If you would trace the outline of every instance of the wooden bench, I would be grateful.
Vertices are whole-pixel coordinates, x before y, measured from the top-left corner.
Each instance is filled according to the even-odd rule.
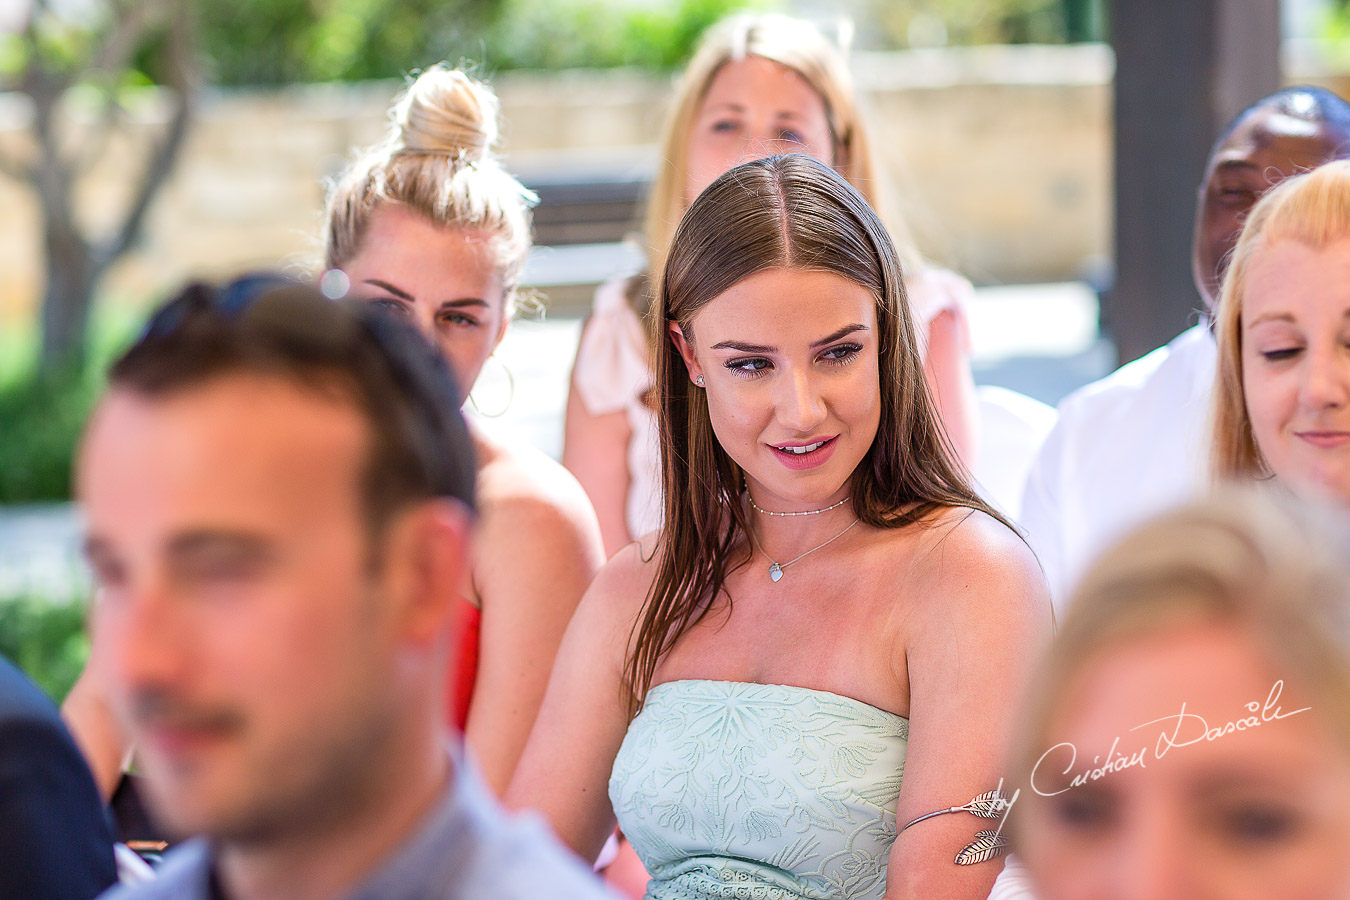
[[[651,176],[645,165],[572,164],[553,168],[521,171],[521,181],[540,196],[533,215],[535,246],[526,265],[522,283],[545,294],[548,312],[554,316],[584,315],[590,308],[595,288],[606,280],[639,271],[645,262],[642,254],[628,238],[640,231],[642,214]]]

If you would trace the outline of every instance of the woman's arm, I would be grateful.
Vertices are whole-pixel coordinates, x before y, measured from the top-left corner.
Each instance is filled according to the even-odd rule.
[[[558,648],[574,610],[603,561],[600,535],[586,497],[572,478],[556,464],[540,458],[525,473],[519,461],[485,475],[480,494],[481,518],[473,549],[473,582],[482,610],[478,668],[466,728],[466,738],[489,784],[499,795],[504,792],[522,752],[540,706]]]
[[[968,471],[973,471],[976,456],[978,433],[977,404],[968,351],[969,340],[964,316],[955,308],[947,308],[938,313],[929,323],[925,369],[930,389],[935,397],[939,414],[960,460]]]
[[[630,486],[627,457],[628,444],[633,434],[625,411],[594,414],[588,411],[581,399],[574,366],[565,412],[562,464],[574,475],[589,497],[599,523],[605,555],[610,556],[634,538],[629,533],[626,518],[627,496]]]
[[[633,622],[645,596],[649,578],[640,545],[633,543],[621,550],[600,572],[569,625],[540,714],[506,796],[508,806],[542,811],[561,840],[586,860],[594,860],[616,823],[608,794],[608,781],[629,721],[623,668]]]
[[[907,589],[928,600],[916,607],[901,661],[910,689],[910,733],[897,815],[898,829],[924,814],[968,803],[978,795],[998,788],[1024,685],[1040,651],[1051,636],[1051,612],[1046,589],[1033,555],[1009,529],[981,513],[951,512],[956,524],[936,526],[934,543]],[[953,860],[983,830],[997,831],[1001,820],[956,813],[927,819],[900,833],[888,859],[887,899],[947,897],[953,900],[984,900],[1001,868],[1001,859],[960,867]]]

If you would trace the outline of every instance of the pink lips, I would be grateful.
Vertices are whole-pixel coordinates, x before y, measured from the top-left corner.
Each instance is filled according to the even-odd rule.
[[[769,445],[775,456],[786,467],[797,470],[813,468],[824,464],[831,456],[837,442],[836,436],[825,438],[817,438],[807,441],[785,443],[777,445]],[[804,452],[793,448],[811,448],[815,448]]]
[[[1305,442],[1322,449],[1332,449],[1344,446],[1350,442],[1350,432],[1340,431],[1307,431],[1303,432],[1297,432],[1297,436]]]
[[[153,729],[141,736],[148,745],[153,746],[165,759],[178,760],[201,753],[220,744],[228,736],[220,729],[179,727]]]

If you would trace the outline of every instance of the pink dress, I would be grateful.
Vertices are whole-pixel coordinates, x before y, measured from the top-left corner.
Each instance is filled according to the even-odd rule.
[[[597,290],[590,319],[583,333],[574,369],[574,379],[583,405],[592,416],[625,412],[631,431],[627,454],[629,482],[625,516],[630,536],[635,538],[661,527],[660,453],[654,413],[642,400],[653,384],[653,373],[649,364],[646,329],[627,297],[630,279],[615,279],[604,284]],[[921,352],[925,354],[930,322],[946,309],[956,315],[969,352],[969,330],[964,309],[974,290],[966,279],[945,269],[926,267],[907,285]]]

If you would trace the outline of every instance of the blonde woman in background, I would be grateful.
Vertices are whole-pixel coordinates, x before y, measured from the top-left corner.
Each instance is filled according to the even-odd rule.
[[[808,23],[779,15],[743,14],[725,20],[706,33],[678,85],[661,143],[661,162],[647,207],[645,230],[648,273],[601,286],[579,345],[567,404],[563,462],[584,486],[597,512],[608,555],[661,524],[660,474],[655,425],[650,325],[651,277],[661,271],[673,233],[685,209],[716,177],[739,162],[777,153],[804,152],[830,164],[884,216],[900,251],[925,361],[925,373],[949,437],[968,469],[974,457],[976,410],[964,305],[972,290],[968,282],[948,271],[924,266],[898,219],[884,214],[882,180],[869,135],[861,118],[850,75],[839,50]]]
[[[1266,492],[1230,490],[1146,524],[1114,547],[1086,572],[1033,688],[1017,753],[1020,794],[1011,815],[1015,841],[1040,900],[1162,900],[1166,898],[1337,900],[1350,896],[1350,676],[1350,580],[1346,542],[1327,537],[1337,526]]]
[[[529,194],[490,154],[498,132],[498,103],[489,88],[459,71],[439,66],[424,72],[393,107],[391,134],[336,181],[328,199],[325,238],[326,264],[347,274],[354,292],[398,315],[407,316],[442,349],[466,395],[504,335],[515,311],[517,282],[530,246]],[[462,608],[467,622],[462,648],[478,660],[472,669],[463,657],[450,682],[460,699],[452,710],[490,783],[499,793],[508,783],[540,705],[558,645],[572,613],[603,558],[594,512],[578,484],[562,467],[534,449],[495,441],[480,425],[470,425],[478,460],[477,481],[480,515]]]
[[[1287,180],[1269,192],[1253,210],[1238,241],[1223,289],[1216,319],[1218,362],[1213,415],[1212,462],[1217,479],[1272,479],[1298,495],[1350,507],[1350,161],[1336,161]]]
[[[325,259],[328,283],[348,283],[352,293],[410,320],[442,350],[465,396],[508,328],[516,306],[516,285],[530,245],[530,195],[491,154],[498,130],[498,102],[489,88],[463,72],[439,64],[422,73],[393,104],[388,136],[365,152],[334,182],[328,196],[324,237]],[[584,492],[563,468],[534,449],[497,442],[478,425],[470,425],[477,458],[478,518],[468,583],[464,585],[454,643],[458,652],[447,675],[448,719],[462,730],[489,784],[500,793],[510,779],[541,702],[556,651],[571,614],[603,558],[598,526]],[[108,719],[100,690],[84,677],[65,709],[104,790],[110,792],[120,773],[127,744]]]

